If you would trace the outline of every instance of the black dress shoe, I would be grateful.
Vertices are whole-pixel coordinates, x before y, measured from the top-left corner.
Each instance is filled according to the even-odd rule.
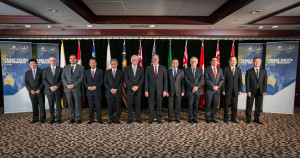
[[[109,121],[108,124],[112,124],[113,122],[114,121]]]
[[[55,120],[52,120],[48,123],[53,124],[55,123]]]
[[[247,124],[251,124],[251,121],[249,120],[246,121]]]
[[[198,121],[194,119],[193,121],[194,123],[198,123]]]
[[[162,124],[162,122],[163,121],[159,120],[158,119],[157,124]]]
[[[45,120],[40,120],[41,123],[45,123]]]
[[[71,119],[70,122],[70,124],[75,123],[75,120]]]
[[[103,124],[103,122],[102,121],[98,121],[99,124]]]
[[[91,124],[95,121],[88,121],[88,124]]]
[[[132,120],[128,120],[127,123],[127,124],[131,124],[133,121]]]
[[[33,120],[29,123],[32,124],[33,124],[39,121],[37,120]]]
[[[210,123],[211,121],[210,120],[206,120],[206,123]]]
[[[137,123],[142,124],[143,122],[141,120],[137,120]]]
[[[117,121],[114,123],[119,124],[120,124],[120,121]]]
[[[232,120],[230,121],[238,124],[239,122],[236,120]]]
[[[148,121],[148,124],[152,124],[154,122],[152,121]]]
[[[193,123],[193,120],[188,120],[189,123]]]
[[[77,120],[77,124],[81,124],[83,122],[81,120]]]
[[[180,123],[180,120],[175,120],[176,123]]]
[[[168,119],[168,122],[171,123],[172,121],[172,119]]]
[[[61,120],[57,120],[56,122],[57,124],[61,124],[63,122]]]
[[[258,120],[255,120],[253,121],[259,124],[264,124]]]
[[[227,123],[228,123],[228,119],[224,119],[224,122]]]
[[[215,120],[212,120],[213,123],[219,123]]]

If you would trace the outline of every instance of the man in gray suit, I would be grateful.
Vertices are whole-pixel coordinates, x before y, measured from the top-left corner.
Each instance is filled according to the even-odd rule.
[[[213,57],[210,62],[211,64],[212,65],[205,68],[205,72],[206,92],[205,100],[206,101],[205,114],[206,123],[210,123],[211,120],[213,123],[217,123],[216,118],[216,113],[218,109],[219,100],[220,96],[221,87],[224,81],[223,73],[222,69],[217,67],[218,60],[217,57]],[[212,114],[210,111],[211,105],[212,107]]]
[[[191,123],[197,123],[197,115],[199,103],[199,99],[201,94],[203,94],[202,86],[203,80],[203,72],[201,68],[197,67],[198,62],[198,58],[194,57],[193,56],[190,60],[191,67],[185,69],[185,74],[186,92],[185,90],[187,97],[188,95],[188,100],[189,116],[188,114],[189,119],[188,122]]]
[[[167,74],[165,66],[159,65],[159,56],[155,53],[152,57],[152,59],[153,65],[151,65],[146,68],[145,79],[145,95],[148,99],[149,109],[149,124],[152,124],[154,120],[154,115],[153,117],[154,111],[154,104],[156,100],[157,117],[157,121],[159,125],[163,122],[161,120],[162,118],[162,98],[167,96],[167,92],[166,94],[167,88]]]
[[[141,107],[141,96],[142,90],[141,90],[144,80],[144,68],[138,65],[137,64],[139,60],[137,55],[133,55],[132,57],[131,55],[131,62],[132,64],[126,67],[124,71],[124,78],[126,85],[126,92],[128,104],[128,124],[132,123],[133,117],[133,104],[135,104],[135,116],[136,120],[138,123],[142,123],[140,115]]]
[[[61,105],[62,91],[62,81],[61,76],[63,69],[60,67],[56,66],[57,60],[55,56],[50,56],[49,59],[50,66],[45,68],[43,71],[43,82],[45,86],[44,93],[47,97],[49,104],[49,109],[51,118],[50,123],[51,124],[55,123],[54,109],[54,105],[56,102],[56,121],[58,124],[62,123],[61,120],[61,113],[62,109]]]
[[[70,113],[70,123],[74,123],[75,121],[75,114],[76,111],[76,116],[77,124],[80,124],[82,119],[82,109],[81,105],[82,97],[82,84],[84,77],[84,67],[78,64],[77,65],[77,60],[76,56],[73,54],[69,56],[69,60],[70,64],[65,66],[62,73],[62,79],[64,86],[64,92],[65,92],[69,107]],[[74,113],[74,107],[73,98],[75,102],[75,111]]]
[[[184,72],[183,70],[178,68],[179,63],[178,59],[174,58],[173,57],[171,64],[172,66],[173,67],[167,70],[168,80],[168,87],[167,91],[168,103],[168,122],[172,122],[174,113],[174,102],[175,104],[175,121],[176,123],[180,123],[180,119],[181,103],[181,97],[183,97],[185,92],[184,85]]]

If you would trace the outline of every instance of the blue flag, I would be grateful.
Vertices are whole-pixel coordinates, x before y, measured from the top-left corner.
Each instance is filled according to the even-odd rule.
[[[93,44],[92,53],[92,57],[95,58],[96,58],[95,47],[94,41],[93,39]]]

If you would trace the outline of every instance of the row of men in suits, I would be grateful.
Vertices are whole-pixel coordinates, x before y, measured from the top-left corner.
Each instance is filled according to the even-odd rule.
[[[123,74],[122,70],[117,69],[118,63],[117,59],[112,59],[110,63],[112,68],[105,72],[103,82],[103,71],[97,68],[97,63],[95,59],[91,58],[89,64],[91,68],[85,71],[83,66],[77,64],[77,60],[75,55],[70,55],[69,59],[70,64],[65,66],[64,69],[56,66],[57,58],[52,56],[49,59],[50,66],[44,69],[43,71],[37,68],[37,63],[35,59],[31,59],[29,63],[31,70],[27,71],[25,77],[25,82],[31,98],[33,109],[33,119],[31,123],[37,122],[39,114],[38,107],[39,106],[41,115],[40,122],[45,122],[44,92],[48,99],[51,119],[50,124],[56,123],[61,123],[61,101],[63,85],[69,106],[70,112],[70,123],[75,123],[75,113],[77,123],[81,123],[82,115],[81,103],[82,95],[82,81],[86,89],[86,95],[88,99],[89,109],[89,124],[94,123],[94,105],[96,105],[97,121],[102,125],[101,112],[101,100],[102,96],[101,87],[104,82],[105,90],[105,95],[108,106],[109,120],[109,124],[113,123],[120,124],[122,88],[125,79],[126,87],[126,92],[128,103],[128,123],[133,123],[133,111],[135,111],[135,118],[138,123],[142,123],[140,114],[141,106],[142,85],[145,84],[145,91],[144,95],[148,98],[149,112],[149,124],[153,123],[154,119],[154,105],[156,105],[156,111],[157,123],[162,123],[162,97],[168,97],[168,122],[172,122],[174,118],[178,124],[180,120],[181,97],[186,95],[188,99],[188,123],[198,123],[197,119],[198,105],[200,96],[203,92],[202,85],[205,77],[206,89],[206,102],[205,115],[206,123],[212,122],[217,123],[216,116],[221,91],[225,95],[224,116],[224,122],[228,122],[228,108],[230,101],[232,104],[232,110],[231,121],[238,123],[236,119],[237,107],[237,99],[242,90],[242,77],[240,68],[236,67],[236,58],[231,56],[229,62],[230,66],[224,69],[224,74],[221,68],[217,68],[218,59],[215,57],[210,60],[211,66],[205,68],[205,75],[201,68],[197,67],[198,60],[195,56],[190,59],[191,67],[184,70],[178,68],[179,63],[177,59],[172,60],[172,68],[166,70],[165,66],[159,65],[159,56],[156,54],[152,56],[153,64],[147,67],[144,75],[144,68],[138,65],[138,56],[134,55],[131,58],[131,65],[126,67]],[[250,123],[253,103],[255,97],[255,122],[260,123],[259,118],[262,100],[262,96],[266,95],[266,71],[260,68],[261,59],[256,57],[253,61],[254,68],[247,71],[246,76],[247,102],[246,113],[247,123]],[[56,121],[54,114],[54,103],[56,103]],[[257,68],[261,70],[256,72]],[[135,104],[135,110],[132,109]]]

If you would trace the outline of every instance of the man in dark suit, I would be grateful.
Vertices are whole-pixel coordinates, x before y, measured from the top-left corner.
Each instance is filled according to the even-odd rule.
[[[211,64],[211,66],[206,67],[205,70],[206,93],[206,97],[205,102],[206,100],[205,115],[206,123],[210,123],[211,120],[213,123],[217,123],[216,118],[216,113],[218,109],[219,100],[220,96],[221,87],[224,81],[224,79],[222,69],[217,67],[218,60],[217,57],[213,57],[210,62]],[[212,107],[212,113],[210,109],[210,108]]]
[[[174,58],[173,57],[171,64],[172,66],[173,67],[167,70],[168,82],[167,96],[168,98],[168,122],[172,122],[174,114],[174,104],[175,106],[175,121],[176,123],[180,123],[180,119],[181,103],[181,97],[183,97],[185,92],[184,83],[184,72],[183,70],[178,68],[179,63],[178,59]]]
[[[229,60],[229,66],[223,69],[224,81],[222,87],[222,92],[224,96],[225,94],[224,105],[224,122],[227,123],[228,121],[228,107],[231,100],[231,113],[232,111],[231,117],[231,121],[235,123],[240,123],[236,120],[237,110],[237,106],[238,96],[241,94],[242,90],[242,76],[241,69],[238,67],[236,67],[236,63],[237,63],[236,57],[232,56],[231,56]]]
[[[108,124],[111,124],[115,122],[116,124],[120,124],[121,108],[122,89],[123,81],[123,73],[121,70],[117,69],[118,63],[119,62],[115,59],[111,59],[110,63],[112,68],[112,69],[107,70],[105,73],[104,79],[104,83],[106,90],[105,94],[107,101],[108,108],[109,120]],[[116,116],[114,116],[114,105],[116,109]]]
[[[197,67],[198,61],[199,60],[195,57],[192,57],[190,60],[191,67],[185,69],[185,74],[184,76],[186,87],[185,91],[188,98],[188,104],[189,112],[188,116],[189,118],[188,122],[191,123],[197,123],[197,115],[199,103],[199,99],[201,94],[203,94],[202,86],[203,80],[203,73],[201,68]]]
[[[29,61],[29,65],[31,69],[32,70],[28,70],[25,74],[25,85],[29,93],[30,98],[32,103],[33,117],[32,121],[30,122],[31,124],[34,123],[38,122],[39,118],[39,109],[40,111],[40,119],[41,123],[44,123],[45,121],[46,116],[45,113],[45,97],[43,93],[44,87],[44,85],[42,81],[42,70],[38,68],[37,67],[37,60],[35,59],[30,59]]]
[[[137,64],[139,60],[137,55],[133,55],[131,58],[131,62],[132,64],[126,67],[124,71],[124,78],[126,85],[126,92],[128,104],[128,124],[132,123],[133,119],[133,104],[135,104],[135,116],[136,120],[138,123],[142,123],[140,114],[141,108],[141,90],[144,80],[144,68],[138,65]]]
[[[74,123],[75,121],[75,114],[76,112],[76,116],[77,124],[80,124],[82,119],[82,109],[81,105],[82,97],[82,84],[84,77],[84,67],[81,65],[77,64],[77,60],[76,55],[72,54],[69,56],[69,60],[70,64],[65,66],[62,73],[62,79],[64,86],[64,92],[65,92],[69,107],[70,113],[70,123]],[[75,103],[74,107],[73,99]],[[74,110],[75,107],[75,111]]]
[[[48,96],[47,97],[49,105],[50,117],[51,115],[50,124],[51,124],[55,123],[54,106],[55,103],[56,105],[56,121],[58,124],[62,123],[61,120],[61,116],[62,108],[61,104],[62,92],[62,81],[61,76],[63,69],[60,67],[56,66],[57,60],[58,59],[54,56],[50,56],[49,59],[50,66],[45,68],[43,71],[43,82],[45,86],[44,94]]]
[[[261,68],[260,69],[261,62],[261,58],[257,57],[253,59],[253,64],[254,68],[252,68],[246,71],[245,81],[246,83],[247,100],[246,109],[246,115],[247,123],[250,124],[251,122],[251,114],[254,100],[255,98],[255,105],[254,122],[259,123],[257,124],[262,124],[262,123],[259,119],[260,114],[262,106],[263,96],[265,96],[267,91],[267,71]]]
[[[103,72],[102,70],[97,68],[97,63],[95,58],[91,58],[89,61],[89,64],[91,68],[85,71],[84,80],[84,84],[86,88],[86,95],[88,100],[89,110],[89,120],[88,124],[90,124],[94,122],[94,102],[96,105],[97,120],[99,124],[102,124],[101,113],[101,102],[102,94],[101,89],[103,82]]]
[[[146,68],[145,79],[145,95],[148,99],[149,111],[149,124],[152,124],[154,120],[154,115],[153,117],[154,111],[154,104],[156,100],[157,117],[157,121],[159,125],[163,122],[161,120],[162,118],[162,98],[167,96],[167,92],[166,94],[167,88],[167,74],[165,66],[159,65],[159,56],[155,53],[152,57],[152,62],[154,63]]]

